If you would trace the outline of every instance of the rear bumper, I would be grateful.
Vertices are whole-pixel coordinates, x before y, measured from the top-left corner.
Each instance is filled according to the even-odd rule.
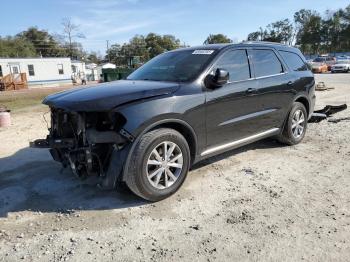
[[[349,70],[344,68],[342,69],[334,69],[334,68],[330,71],[335,72],[346,72]]]
[[[314,94],[310,97],[310,101],[309,116],[308,114],[309,118],[310,119],[314,111],[314,109],[316,101],[316,95]]]

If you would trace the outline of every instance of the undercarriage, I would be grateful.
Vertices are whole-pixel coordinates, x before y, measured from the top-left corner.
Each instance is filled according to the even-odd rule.
[[[49,134],[46,139],[40,139],[35,141],[30,144],[31,147],[42,148],[49,148],[53,159],[61,163],[65,167],[70,167],[73,173],[80,178],[84,179],[90,176],[97,176],[107,181],[103,182],[107,188],[114,186],[118,170],[120,174],[121,167],[116,168],[114,165],[122,165],[122,162],[117,163],[122,151],[133,141],[133,137],[122,128],[126,121],[122,115],[114,112],[69,112],[61,109],[51,108],[51,127],[49,127]]]

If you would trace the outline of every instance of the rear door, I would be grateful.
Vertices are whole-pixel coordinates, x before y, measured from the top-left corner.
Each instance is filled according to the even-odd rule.
[[[257,127],[257,131],[264,131],[272,128],[281,127],[286,116],[286,113],[293,97],[293,90],[294,80],[293,76],[289,74],[287,69],[278,53],[274,49],[264,48],[253,48],[248,50],[249,58],[254,69],[254,76],[257,81],[258,89],[258,95],[259,99],[256,103],[256,110],[261,113],[259,121],[260,125]]]

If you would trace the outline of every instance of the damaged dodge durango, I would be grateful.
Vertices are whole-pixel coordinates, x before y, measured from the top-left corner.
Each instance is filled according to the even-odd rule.
[[[31,143],[32,147],[49,148],[53,159],[70,168],[74,174],[81,178],[96,176],[98,186],[103,189],[114,189],[121,183],[125,183],[135,194],[149,201],[159,201],[175,193],[183,183],[191,166],[204,159],[268,137],[274,137],[282,143],[289,145],[298,144],[304,138],[308,120],[313,111],[315,100],[315,81],[304,57],[298,49],[280,44],[264,42],[245,42],[238,44],[218,44],[180,49],[163,53],[146,63],[134,72],[125,80],[105,83],[90,87],[78,88],[51,95],[45,98],[43,103],[49,106],[51,111],[51,123],[47,139],[39,139]]]

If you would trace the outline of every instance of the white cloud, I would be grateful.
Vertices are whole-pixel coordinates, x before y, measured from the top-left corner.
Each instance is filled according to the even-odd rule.
[[[86,38],[80,40],[87,50],[105,49],[105,43],[108,38],[112,44],[117,42],[121,44],[127,41],[136,34],[150,32],[167,22],[171,22],[179,19],[187,13],[180,9],[170,12],[164,12],[164,5],[163,7],[152,4],[143,5],[142,0],[98,0],[84,1],[74,0],[65,3],[72,9],[77,10],[71,18],[74,23],[80,26],[80,31],[84,34]]]
[[[151,22],[142,22],[140,23],[129,24],[127,25],[121,26],[114,28],[105,30],[102,32],[97,32],[90,34],[89,35],[90,38],[99,38],[103,37],[114,36],[119,33],[131,32],[141,28],[144,28],[149,26],[153,23]]]

